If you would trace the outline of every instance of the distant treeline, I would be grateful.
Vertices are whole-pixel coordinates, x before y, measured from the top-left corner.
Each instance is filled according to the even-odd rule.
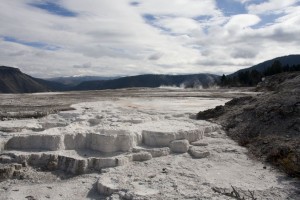
[[[272,65],[265,69],[265,70],[261,72],[255,69],[253,70],[249,70],[238,72],[238,74],[236,75],[227,76],[223,74],[220,81],[220,85],[225,87],[228,86],[230,87],[255,86],[260,82],[261,82],[263,77],[269,76],[280,73],[285,72],[300,71],[300,64],[291,66],[287,65],[283,66],[279,60],[275,60]]]

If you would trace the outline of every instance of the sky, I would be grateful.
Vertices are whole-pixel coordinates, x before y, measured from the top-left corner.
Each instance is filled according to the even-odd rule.
[[[229,74],[239,69],[246,68],[272,58],[292,54],[300,54],[300,0],[0,0],[0,64],[20,68],[23,72],[36,77],[45,78],[65,76],[123,76],[143,74],[187,74],[198,73]]]

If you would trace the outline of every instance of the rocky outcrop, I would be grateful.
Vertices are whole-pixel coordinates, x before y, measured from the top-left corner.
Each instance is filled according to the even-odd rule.
[[[263,82],[258,85],[257,90],[264,92],[257,95],[233,99],[225,104],[225,106],[220,106],[203,112],[199,112],[197,118],[200,119],[210,120],[224,126],[229,136],[236,140],[240,144],[249,148],[250,152],[259,158],[270,162],[292,175],[300,177],[300,150],[299,152],[300,143],[300,72],[294,72],[292,73],[284,73],[268,77]]]

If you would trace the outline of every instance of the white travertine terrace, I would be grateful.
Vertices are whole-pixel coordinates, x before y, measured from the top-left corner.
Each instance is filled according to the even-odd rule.
[[[16,161],[20,163],[25,162],[34,166],[43,166],[60,169],[76,174],[81,174],[91,170],[100,170],[104,168],[120,166],[133,161],[144,161],[156,157],[169,155],[172,151],[169,147],[171,143],[177,140],[186,140],[187,146],[191,143],[202,139],[205,133],[209,133],[219,130],[219,126],[203,121],[197,121],[189,119],[189,115],[193,114],[194,110],[190,108],[182,110],[180,102],[186,100],[177,100],[177,106],[170,107],[170,101],[165,101],[161,100],[155,104],[151,99],[134,99],[122,98],[112,101],[105,101],[86,103],[81,103],[73,106],[76,110],[54,114],[38,120],[34,119],[22,120],[15,124],[7,122],[0,122],[0,126],[7,128],[11,128],[11,133],[2,141],[4,150],[4,153],[13,153],[12,162]],[[222,100],[204,100],[210,102],[212,106],[226,101]],[[173,153],[179,153],[175,149]],[[83,155],[91,153],[94,155]],[[15,132],[12,130],[20,130]]]

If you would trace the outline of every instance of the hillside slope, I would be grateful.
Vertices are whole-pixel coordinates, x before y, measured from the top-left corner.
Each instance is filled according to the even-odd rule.
[[[277,57],[270,60],[268,60],[253,66],[252,67],[239,70],[238,71],[231,74],[228,76],[234,76],[238,75],[238,73],[247,71],[256,70],[259,72],[263,72],[275,62],[273,61],[279,60],[283,67],[284,66],[288,65],[290,66],[295,65],[299,65],[300,63],[300,55],[289,55],[287,56]]]
[[[40,79],[34,78],[26,74],[22,73],[19,69],[10,67],[2,66],[0,66],[0,93],[24,93],[45,92],[52,91],[61,90],[64,86],[58,83],[47,81]]]
[[[257,89],[259,91],[266,91],[259,95],[234,99],[223,106],[219,106],[213,109],[197,113],[197,119],[209,119],[222,125],[227,130],[227,134],[242,145],[248,147],[251,153],[257,157],[270,162],[292,175],[300,177],[300,72],[294,72],[292,73],[283,73],[268,77],[261,83]]]

